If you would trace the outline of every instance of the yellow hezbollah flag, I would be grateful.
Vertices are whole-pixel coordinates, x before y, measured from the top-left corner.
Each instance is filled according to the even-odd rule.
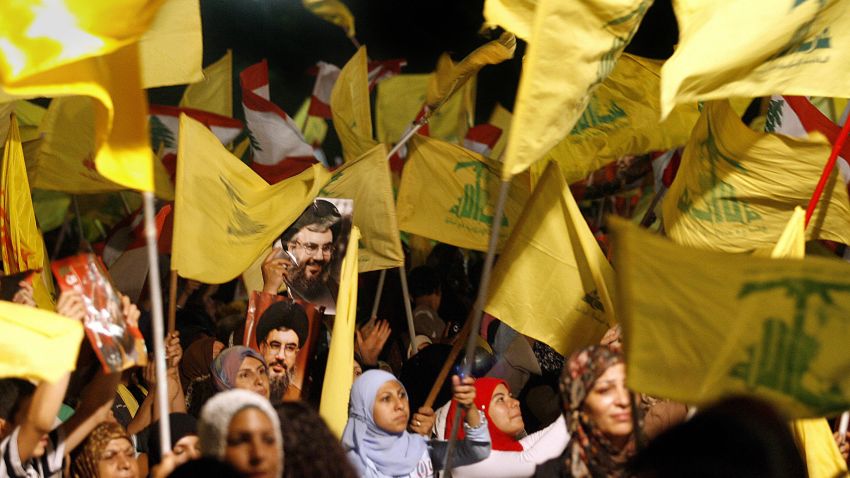
[[[14,103],[15,114],[18,120],[21,139],[23,143],[39,139],[38,129],[46,113],[46,109],[29,101],[20,100]]]
[[[325,118],[309,115],[308,111],[312,99],[308,96],[304,101],[293,119],[295,123],[301,131],[304,137],[304,141],[308,144],[315,146],[323,143],[328,130],[328,125]]]
[[[596,343],[614,323],[616,317],[611,298],[614,282],[614,273],[583,217],[557,165],[549,162],[496,264],[485,310],[521,333],[546,343],[560,353],[566,355],[582,347]]]
[[[507,138],[509,135],[512,118],[512,113],[505,108],[500,104],[497,103],[491,113],[488,123],[501,129],[502,133],[497,142],[493,147],[491,154],[493,158],[501,158],[506,146]]]
[[[334,321],[331,341],[319,410],[320,414],[335,435],[340,438],[348,418],[348,399],[353,380],[355,324],[356,320],[358,281],[358,249],[357,245],[360,233],[357,227],[352,227],[345,258],[343,260],[340,273],[341,278],[337,300],[337,314]]]
[[[302,5],[314,14],[331,23],[343,29],[349,38],[355,38],[356,33],[354,17],[346,5],[338,0],[302,0]]]
[[[489,42],[476,49],[455,66],[449,56],[445,53],[439,58],[437,70],[429,82],[426,98],[426,104],[432,110],[438,109],[471,78],[476,76],[479,70],[489,64],[498,64],[513,57],[516,46],[516,38],[512,33],[504,32],[498,39]]]
[[[39,129],[42,138],[31,160],[32,187],[42,189],[66,192],[76,194],[86,194],[108,192],[128,189],[125,185],[118,184],[99,174],[95,162],[96,113],[94,100],[86,96],[73,96],[52,99]],[[154,171],[156,196],[166,200],[174,200],[174,188],[167,172],[159,160],[150,160]],[[148,149],[148,155],[153,157],[153,151]]]
[[[392,178],[386,158],[387,151],[384,145],[377,145],[362,156],[334,171],[328,183],[323,186],[318,195],[321,197],[353,199],[354,205],[352,224],[361,231],[361,239],[359,243],[359,254],[358,271],[365,272],[397,267],[404,265],[404,256],[401,246],[392,186]]]
[[[172,255],[172,267],[183,277],[214,284],[226,282],[240,275],[303,211],[330,177],[330,173],[318,164],[298,175],[273,185],[267,183],[244,163],[229,153],[212,132],[199,122],[181,113],[178,149]]]
[[[662,112],[665,116],[677,103],[734,97],[756,97],[774,94],[850,97],[850,76],[846,75],[850,58],[850,8],[845,0],[788,0],[781,2],[770,0],[679,0],[674,4],[680,31],[679,43],[673,55],[662,67]]]
[[[386,144],[393,144],[399,141],[425,104],[428,86],[434,74],[401,74],[382,80],[377,86],[377,93],[375,106],[376,136],[379,141]],[[463,85],[458,93],[452,95],[444,105],[432,115],[428,125],[430,137],[453,143],[461,143],[474,119],[474,101],[477,81],[473,77]]]
[[[192,83],[202,80],[204,75],[201,71],[203,52],[200,9],[199,0],[166,0],[157,13],[149,28],[142,36],[139,42],[142,84],[143,88],[150,88]]]
[[[0,244],[4,273],[9,274],[31,270],[37,270],[32,279],[34,298],[40,308],[53,309],[53,283],[43,239],[36,222],[17,122],[13,115],[4,148],[2,170],[0,170]]]
[[[502,178],[506,180],[525,169],[538,160],[570,132],[585,109],[593,92],[609,75],[623,50],[636,31],[646,11],[651,4],[651,0],[617,0],[576,2],[556,0],[539,0],[535,8],[529,42],[515,103],[513,126],[508,137]]]
[[[397,199],[398,222],[401,230],[463,248],[486,251],[495,210],[499,180],[499,164],[465,148],[416,134],[409,142],[409,152],[402,176]],[[528,175],[521,175],[512,182],[500,230],[499,250],[522,215],[524,206],[530,194]]]
[[[361,47],[342,69],[333,88],[330,100],[333,124],[342,145],[344,161],[347,162],[355,159],[371,149],[377,144],[372,137],[372,124],[368,83],[367,56],[365,47]]]
[[[585,178],[590,173],[623,156],[645,154],[653,151],[668,150],[686,143],[693,127],[699,117],[699,112],[696,103],[680,106],[664,121],[660,121],[660,102],[659,95],[661,62],[627,54],[623,54],[608,77],[593,94],[588,104],[569,134],[547,153],[545,157],[557,160],[568,184]]]
[[[527,42],[531,41],[532,24],[534,20],[535,11],[535,7],[538,1],[534,0],[514,1],[516,0],[485,0],[484,9],[483,13],[487,24],[500,26],[513,33]]]
[[[754,251],[754,255],[765,257],[780,258],[803,258],[805,255],[805,210],[797,206],[775,245],[771,248],[758,249]]]
[[[652,395],[700,406],[730,394],[755,395],[770,402],[792,418],[822,417],[850,408],[850,379],[846,372],[850,364],[850,355],[844,345],[850,338],[850,323],[846,319],[850,311],[850,266],[840,260],[823,258],[775,259],[686,248],[623,221],[612,219],[610,225],[614,233],[614,261],[617,265],[618,312],[623,326],[630,388]]]
[[[797,206],[807,205],[830,152],[829,142],[795,138],[753,131],[744,125],[731,109],[727,101],[705,103],[703,112],[684,151],[679,171],[662,204],[663,223],[667,236],[677,243],[688,246],[732,252],[743,252],[773,246],[784,228],[789,214]],[[808,226],[807,236],[850,243],[850,207],[845,187],[834,187],[838,174],[837,170]]]
[[[180,107],[191,108],[209,112],[228,117],[233,117],[232,60],[232,52],[229,48],[225,55],[219,60],[203,69],[203,79],[188,86],[184,92],[179,105]]]
[[[83,334],[83,325],[78,321],[72,320],[52,312],[0,300],[0,377],[18,377],[41,381],[55,382],[65,373],[74,370]]]
[[[127,187],[151,192],[154,187],[147,131],[147,106],[141,83],[138,41],[152,21],[161,1],[121,0],[108,2],[19,2],[7,7],[0,21],[0,31],[5,32],[0,47],[0,97],[23,97],[85,95],[96,99],[96,165],[99,172],[108,178]]]

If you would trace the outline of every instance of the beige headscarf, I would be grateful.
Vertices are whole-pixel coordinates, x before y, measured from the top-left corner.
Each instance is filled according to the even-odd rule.
[[[96,427],[88,436],[84,442],[72,464],[72,475],[76,478],[97,478],[98,462],[104,450],[111,440],[122,438],[132,444],[132,440],[128,434],[120,424],[113,422],[103,422]]]

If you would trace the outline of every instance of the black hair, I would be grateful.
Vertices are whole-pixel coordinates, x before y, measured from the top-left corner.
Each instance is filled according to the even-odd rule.
[[[17,378],[8,378],[4,379],[0,379],[0,418],[8,422],[13,421],[24,399],[34,394],[35,386],[25,380]]]
[[[430,295],[441,291],[440,278],[438,273],[434,268],[423,265],[415,268],[410,272],[409,277],[410,290],[411,296],[415,299],[419,297]]]
[[[355,478],[357,475],[338,440],[315,410],[305,403],[297,402],[284,402],[276,407],[280,422],[284,446],[285,466],[283,478],[311,478],[316,477]]]
[[[192,478],[202,476],[214,476],[220,478],[240,478],[241,476],[233,466],[226,462],[210,457],[203,457],[198,459],[189,461],[178,466],[174,470],[169,476],[169,478]]]
[[[338,210],[334,204],[328,201],[320,199],[315,199],[302,213],[295,222],[286,229],[281,236],[281,239],[284,244],[290,241],[302,228],[306,227],[317,232],[322,232],[331,230],[334,240],[338,238],[340,231],[341,216]]]

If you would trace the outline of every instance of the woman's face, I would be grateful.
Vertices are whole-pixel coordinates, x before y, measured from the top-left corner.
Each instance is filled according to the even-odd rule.
[[[201,453],[198,435],[188,435],[183,437],[174,444],[172,450],[178,466],[191,460],[197,459],[201,457]]]
[[[520,409],[519,401],[513,398],[505,385],[499,384],[494,390],[489,406],[489,416],[493,424],[501,431],[513,437],[515,437],[524,431],[524,424]]]
[[[625,384],[625,366],[622,362],[608,368],[595,382],[584,403],[584,411],[592,423],[615,445],[624,445],[633,431],[633,425],[631,412],[630,395]]]
[[[138,465],[135,456],[135,451],[132,444],[126,438],[117,438],[109,441],[99,457],[97,463],[97,474],[98,478],[137,478],[139,474]]]
[[[383,430],[387,432],[396,434],[401,433],[406,429],[409,417],[409,405],[407,395],[405,390],[401,383],[395,380],[390,380],[382,385],[378,390],[373,408],[373,417],[376,425]]]
[[[238,371],[235,382],[235,388],[248,390],[260,394],[268,399],[270,391],[269,386],[269,380],[267,368],[260,360],[249,356],[244,359]]]
[[[277,478],[280,472],[279,467],[281,448],[276,442],[276,436],[272,423],[266,415],[256,408],[246,408],[235,415],[231,421],[226,438],[225,461],[232,465],[242,476],[254,478]]]

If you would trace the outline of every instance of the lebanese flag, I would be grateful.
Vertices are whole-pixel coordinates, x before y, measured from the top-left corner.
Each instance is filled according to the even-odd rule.
[[[268,66],[266,59],[247,68],[240,73],[240,80],[242,91],[242,101],[247,125],[251,139],[252,169],[271,184],[301,172],[317,162],[312,146],[307,143],[294,121],[279,107],[270,101]]]
[[[310,69],[310,73],[316,75],[316,81],[313,88],[308,115],[328,119],[332,119],[330,99],[333,88],[340,73],[340,67],[324,62],[318,62],[315,68]],[[402,67],[406,65],[406,60],[388,60],[384,61],[372,61],[368,63],[368,83],[370,92],[381,81],[400,73]]]
[[[107,267],[111,267],[125,253],[133,249],[143,248],[147,245],[144,230],[144,219],[143,208],[139,208],[123,219],[111,229],[106,238],[101,255],[102,260]],[[173,218],[172,213],[173,207],[171,203],[167,203],[158,209],[155,217],[158,251],[163,254],[168,254],[171,250],[173,225]]]
[[[406,60],[400,59],[390,59],[392,60],[371,61],[367,63],[368,73],[368,82],[369,90],[372,91],[379,82],[401,73],[401,69],[407,65]]]
[[[502,135],[502,130],[494,125],[488,124],[480,124],[469,129],[463,141],[463,146],[467,149],[474,151],[484,156],[490,156],[494,147]]]
[[[809,133],[818,132],[822,134],[834,145],[840,134],[841,127],[832,122],[829,118],[819,111],[807,98],[798,96],[786,96],[772,95],[768,112],[768,120],[765,127],[766,131],[804,139]],[[845,142],[836,162],[842,177],[850,194],[850,164],[848,160],[850,156],[850,142]],[[772,113],[778,113],[778,116],[772,116]]]
[[[217,138],[225,145],[230,143],[241,133],[243,126],[241,121],[231,118],[195,109],[158,105],[149,105],[149,121],[151,128],[153,150],[160,152],[160,147],[162,156],[161,160],[173,182],[176,171],[177,148],[179,135],[179,117],[182,112],[200,122],[210,129]]]

